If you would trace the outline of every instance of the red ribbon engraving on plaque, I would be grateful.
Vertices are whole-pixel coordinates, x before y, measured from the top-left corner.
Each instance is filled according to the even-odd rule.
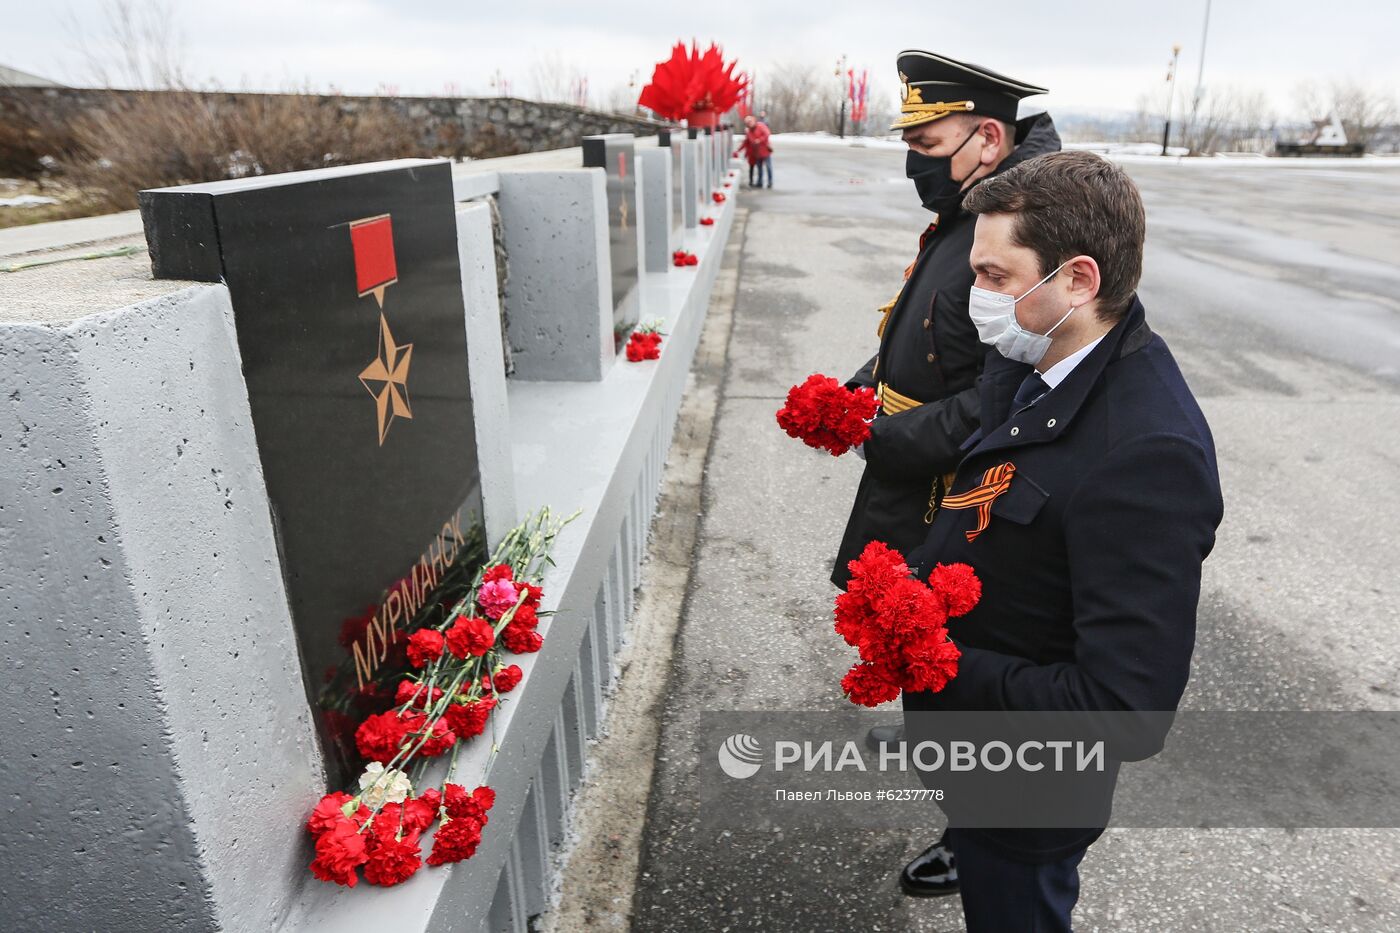
[[[383,306],[385,288],[397,282],[397,272],[390,215],[385,214],[351,222],[349,226],[355,265],[357,291],[360,298],[373,293],[381,309]]]

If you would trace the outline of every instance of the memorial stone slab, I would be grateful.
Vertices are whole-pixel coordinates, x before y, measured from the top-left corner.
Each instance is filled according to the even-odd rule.
[[[605,169],[608,210],[608,230],[613,308],[613,329],[615,348],[620,346],[637,323],[639,316],[638,276],[642,265],[642,246],[637,232],[642,220],[637,198],[637,176],[639,172],[634,135],[618,133],[582,137],[583,166]]]
[[[408,632],[438,620],[483,557],[482,505],[450,165],[447,161],[402,160],[141,192],[140,203],[155,274],[164,278],[224,279],[229,290],[254,426],[306,681],[335,785],[359,767],[350,724],[375,711],[361,689],[382,690],[401,668]]]
[[[702,169],[698,140],[687,138],[674,140],[673,145],[680,153],[682,176],[682,201],[684,225],[686,229],[694,229],[698,227],[698,220],[703,209],[700,200],[700,193],[703,188],[701,173]]]
[[[673,267],[671,165],[672,155],[669,147],[643,147],[636,152],[642,170],[638,187],[643,222],[640,226],[644,248],[647,272],[668,273]]]
[[[680,134],[668,129],[659,130],[658,141],[659,145],[668,149],[671,160],[670,180],[672,213],[671,218],[671,226],[677,239],[685,225],[683,197],[683,150]]]

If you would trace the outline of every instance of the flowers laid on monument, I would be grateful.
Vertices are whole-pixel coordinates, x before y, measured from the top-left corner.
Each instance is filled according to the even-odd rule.
[[[715,221],[713,217],[705,216],[707,217],[701,217],[698,221],[700,225],[709,226],[714,225]]]
[[[801,384],[791,387],[784,406],[776,414],[778,424],[790,436],[801,440],[810,447],[827,450],[835,457],[863,443],[870,435],[869,423],[875,416],[878,406],[873,390],[862,387],[852,391],[833,378],[813,373]]]
[[[902,554],[878,541],[871,541],[858,558],[847,563],[852,574],[845,592],[837,596],[835,604],[835,629],[849,645],[857,648],[860,658],[840,681],[845,696],[854,703],[871,707],[898,698],[901,691],[941,691],[956,674],[960,651],[947,635],[946,620],[971,612],[981,597],[981,582],[968,564],[936,565],[926,583],[912,576]]]
[[[634,362],[659,359],[661,342],[664,335],[660,328],[660,321],[651,321],[640,325],[630,334],[626,349],[626,356],[629,361]]]
[[[716,203],[723,203],[726,199],[726,195],[719,191],[715,191],[712,195],[713,201]]]
[[[394,684],[366,682],[355,689],[358,696],[392,695],[392,707],[364,717],[354,729],[354,746],[366,761],[355,795],[335,790],[316,804],[306,824],[316,843],[311,872],[319,879],[353,887],[360,878],[377,885],[399,884],[425,864],[440,865],[469,858],[477,849],[495,794],[485,785],[471,791],[451,781],[462,744],[485,731],[503,696],[519,686],[523,673],[519,665],[504,663],[503,654],[540,651],[543,639],[537,629],[543,592],[539,584],[554,537],[570,519],[552,520],[546,508],[506,535],[489,562],[464,580],[460,597],[438,614],[442,619],[396,639],[405,643],[404,665],[393,673]],[[451,763],[439,773],[440,786],[422,789],[431,760],[451,751]],[[428,856],[424,859],[419,839],[436,824]],[[493,743],[486,770],[496,750]]]
[[[726,65],[720,48],[713,42],[703,54],[699,52],[698,44],[693,41],[688,52],[683,42],[676,42],[669,60],[656,64],[650,81],[642,90],[637,103],[666,119],[688,121],[690,126],[714,126],[719,115],[729,111],[738,101],[747,86],[747,77],[742,73],[734,75],[736,62],[732,60]]]
[[[688,252],[682,249],[679,249],[673,252],[673,265],[678,267],[685,266],[692,266],[698,264],[698,258],[696,254]]]

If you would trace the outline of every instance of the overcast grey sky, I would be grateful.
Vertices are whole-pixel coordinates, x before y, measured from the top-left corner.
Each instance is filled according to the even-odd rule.
[[[604,3],[495,0],[491,3],[433,0],[397,4],[378,0],[241,0],[233,4],[176,0],[174,15],[189,76],[231,87],[276,88],[303,83],[366,94],[385,84],[404,94],[485,93],[496,70],[512,79],[516,94],[530,96],[532,65],[551,60],[584,73],[598,97],[638,72],[643,81],[677,38],[715,40],[760,78],[778,62],[814,62],[830,68],[842,52],[855,67],[869,67],[886,96],[895,92],[894,54],[906,47],[922,47],[982,64],[1052,89],[1046,106],[1131,109],[1144,91],[1161,90],[1173,42],[1183,45],[1179,92],[1194,86],[1205,0],[997,0],[992,3],[864,0],[842,4],[706,0],[690,3],[625,0]],[[1265,90],[1285,116],[1299,81],[1350,77],[1395,90],[1400,84],[1400,4],[1390,0],[1214,0],[1205,75],[1206,86],[1238,85]],[[0,0],[0,63],[76,85],[91,77],[65,20],[74,16],[94,41],[102,35],[106,0],[58,0],[50,6],[30,0]]]

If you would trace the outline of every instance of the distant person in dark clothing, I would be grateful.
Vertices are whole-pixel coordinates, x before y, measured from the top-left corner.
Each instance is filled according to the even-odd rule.
[[[770,141],[771,134],[769,128],[751,114],[744,117],[746,131],[744,139],[733,155],[737,156],[741,151],[745,153],[749,167],[749,187],[762,187],[765,166],[767,168],[768,188],[772,188],[772,170],[771,159],[772,151]]]

